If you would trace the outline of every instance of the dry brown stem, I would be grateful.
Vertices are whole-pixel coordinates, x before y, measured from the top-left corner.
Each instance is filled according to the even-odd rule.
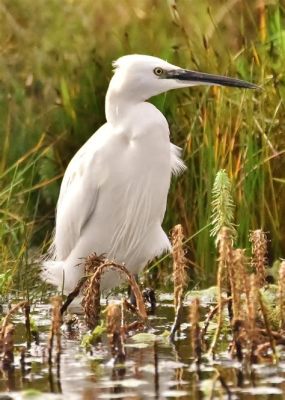
[[[247,261],[245,254],[245,250],[237,248],[233,250],[233,262],[230,267],[231,273],[231,287],[232,297],[233,317],[233,321],[242,319],[246,319],[245,312],[245,308],[243,307],[242,296],[245,295],[246,300],[246,304],[248,304],[249,292],[248,275],[246,271],[246,267]]]
[[[257,283],[259,287],[263,287],[265,285],[266,279],[267,255],[267,236],[263,230],[259,229],[251,232],[249,238],[252,245],[252,252],[251,265],[253,269],[257,276]]]
[[[285,335],[279,332],[273,331],[271,331],[271,334],[272,336],[276,341],[283,342],[285,341]],[[263,336],[267,338],[267,330],[263,328],[259,328],[258,327],[257,332],[260,336]]]
[[[251,274],[249,278],[249,293],[248,314],[248,318],[249,328],[253,333],[256,329],[256,321],[257,313],[258,295],[258,291],[257,278],[255,274]]]
[[[255,351],[257,343],[256,331],[257,331],[256,323],[257,313],[257,306],[259,303],[257,276],[255,274],[251,274],[249,278],[249,288],[248,311],[248,318],[247,320],[248,326],[247,330],[249,342],[249,347],[250,361],[253,362],[255,361]]]
[[[238,361],[242,362],[243,358],[243,354],[242,350],[243,348],[247,343],[247,337],[246,324],[244,320],[234,319],[232,325],[233,337],[233,341],[231,351],[231,355],[235,354],[236,358],[237,356]]]
[[[181,324],[182,315],[183,307],[183,302],[184,292],[186,287],[188,283],[187,267],[187,261],[183,247],[183,240],[184,238],[182,226],[178,223],[172,230],[171,234],[173,262],[173,270],[174,292],[174,299],[175,319],[171,330],[170,339],[173,340],[176,332],[179,328]]]
[[[2,364],[4,369],[7,368],[11,367],[14,361],[14,331],[15,329],[13,324],[7,324],[3,330],[3,359]]]
[[[127,269],[125,266],[106,259],[102,256],[98,256],[94,253],[86,258],[85,267],[87,278],[83,288],[83,299],[82,303],[85,313],[86,323],[90,329],[94,329],[99,324],[100,308],[100,283],[101,277],[106,270],[112,269],[126,275],[129,283],[136,299],[136,302],[139,316],[143,321],[147,321],[147,315],[144,304],[142,294],[134,277]]]
[[[233,286],[233,276],[232,272],[233,258],[233,243],[232,230],[227,227],[223,227],[220,231],[217,238],[217,242],[219,247],[219,259],[217,279],[217,285],[218,295],[217,293],[218,301],[218,319],[216,331],[213,340],[209,349],[209,354],[213,352],[217,344],[222,326],[223,318],[223,312],[224,300],[223,293],[225,289],[228,291],[228,280],[230,280],[231,289]]]
[[[285,261],[282,261],[280,267],[279,271],[278,290],[279,303],[280,311],[280,326],[283,331],[285,328]]]
[[[16,313],[20,308],[25,306],[29,303],[25,300],[18,303],[12,307],[4,318],[1,325],[0,335],[0,339],[4,337],[5,329],[9,322],[12,315]]]
[[[262,299],[261,293],[259,291],[258,296],[259,302],[261,310],[262,315],[264,320],[265,327],[270,345],[272,351],[273,357],[273,358],[276,362],[276,349],[275,342],[270,325],[267,314],[267,311]]]
[[[107,330],[110,340],[110,345],[112,350],[112,354],[116,361],[123,362],[125,359],[125,347],[124,349],[125,333],[124,328],[122,325],[122,320],[123,304],[120,306],[116,304],[109,304],[105,310],[106,314]]]
[[[267,34],[267,30],[266,21],[267,21],[266,12],[265,0],[259,0],[257,4],[258,14],[258,21],[259,33],[260,39],[262,43],[265,43]]]
[[[217,313],[219,310],[219,305],[217,305],[211,309],[207,315],[205,320],[204,322],[204,326],[201,333],[202,341],[203,341],[206,334],[207,334],[207,330],[211,321]],[[225,298],[221,301],[223,302],[223,306],[233,299],[230,297],[226,298]]]
[[[28,346],[30,346],[31,340],[31,333],[30,316],[30,305],[27,301],[26,304],[23,306],[25,318],[25,323],[27,339]]]
[[[48,362],[50,366],[52,363],[52,355],[54,339],[56,337],[57,346],[56,347],[56,357],[57,363],[59,363],[61,351],[61,330],[60,330],[62,323],[62,316],[61,312],[62,302],[62,298],[59,296],[55,296],[50,299],[52,306],[51,326],[48,341]]]
[[[122,314],[120,305],[115,304],[109,304],[104,311],[106,314],[107,333],[112,334],[116,331],[120,332],[121,328],[121,314]]]
[[[92,330],[99,324],[100,318],[100,285],[101,273],[98,275],[97,271],[100,271],[101,264],[97,265],[97,261],[96,259],[93,267],[88,257],[86,261],[85,268],[86,273],[88,277],[87,278],[83,286],[83,291],[82,289],[83,297],[82,304],[84,311],[85,320],[88,327]],[[95,268],[92,270],[91,268]]]
[[[183,247],[183,240],[184,238],[182,226],[179,224],[173,227],[171,234],[173,263],[173,269],[174,291],[174,306],[176,311],[179,306],[183,298],[183,292],[187,285],[188,281],[187,268],[187,261]]]
[[[12,307],[4,318],[1,325],[0,332],[0,353],[3,354],[3,367],[7,367],[13,363],[14,358],[13,353],[14,341],[13,337],[14,331],[14,326],[10,322],[12,315],[16,313],[20,308],[29,306],[29,303],[26,301],[21,301]]]
[[[135,321],[127,325],[125,325],[124,329],[125,333],[127,333],[131,331],[135,331],[142,330],[144,328],[144,324],[140,321]]]
[[[193,354],[195,359],[198,364],[201,362],[202,351],[201,332],[199,324],[200,319],[200,315],[199,310],[200,302],[198,298],[195,298],[192,302],[190,308],[190,313],[191,335],[191,345]]]

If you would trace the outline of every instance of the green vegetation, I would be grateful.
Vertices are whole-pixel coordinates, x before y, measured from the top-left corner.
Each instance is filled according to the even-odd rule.
[[[82,336],[81,345],[84,349],[88,351],[89,350],[92,348],[92,345],[95,345],[104,333],[106,333],[106,327],[102,320],[101,324],[96,326],[97,327],[92,330],[94,331],[89,332]]]
[[[285,9],[281,2],[231,2],[214,0],[188,1],[123,0],[119,2],[110,1],[38,0],[2,0],[0,7],[1,41],[0,68],[0,273],[4,274],[9,270],[13,279],[2,278],[6,290],[17,287],[22,290],[39,287],[32,261],[46,247],[53,228],[53,218],[61,177],[71,156],[104,121],[104,96],[112,73],[111,61],[122,55],[130,53],[152,54],[189,68],[239,77],[260,84],[264,90],[256,91],[200,87],[172,92],[152,100],[165,114],[170,124],[172,141],[182,147],[188,170],[172,184],[165,224],[166,231],[177,223],[182,223],[187,237],[201,231],[190,243],[191,262],[195,264],[203,285],[214,283],[214,239],[210,238],[211,192],[217,170],[224,169],[230,178],[233,188],[239,247],[248,247],[248,230],[262,228],[271,234],[271,258],[275,259],[285,254],[285,228],[281,223],[285,216],[285,182],[284,175],[285,161],[284,117]]]
[[[227,175],[225,170],[219,170],[215,178],[212,193],[212,206],[213,210],[211,215],[212,229],[209,235],[216,237],[220,231],[224,226],[229,227],[235,236],[236,230],[233,222],[235,205],[234,205],[231,193],[231,183]]]

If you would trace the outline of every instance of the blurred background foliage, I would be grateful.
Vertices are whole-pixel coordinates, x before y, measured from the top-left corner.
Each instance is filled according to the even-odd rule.
[[[69,161],[76,151],[105,120],[104,109],[104,98],[112,72],[111,61],[128,53],[150,54],[166,59],[175,64],[207,72],[231,75],[260,84],[263,90],[253,92],[233,89],[199,87],[167,93],[151,100],[166,116],[170,124],[172,141],[183,148],[183,155],[188,167],[187,173],[172,182],[164,226],[167,231],[177,223],[182,223],[187,237],[195,235],[188,245],[189,262],[196,267],[196,282],[204,285],[213,284],[215,267],[215,248],[213,240],[209,238],[209,219],[211,212],[211,191],[215,175],[219,169],[224,168],[232,181],[239,246],[248,248],[248,232],[253,229],[262,228],[270,233],[271,243],[269,256],[270,262],[285,254],[285,163],[284,106],[285,84],[284,76],[285,54],[285,2],[274,0],[176,0],[123,0],[119,1],[67,0],[1,0],[0,5],[0,250],[0,273],[11,271],[10,285],[25,290],[38,282],[31,265],[35,254],[40,254],[47,245],[54,225],[54,214],[61,178]]]

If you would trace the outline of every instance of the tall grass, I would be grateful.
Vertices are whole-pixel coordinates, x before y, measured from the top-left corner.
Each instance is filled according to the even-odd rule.
[[[166,230],[181,222],[188,236],[202,230],[190,243],[191,262],[196,265],[203,284],[211,283],[214,276],[214,242],[209,237],[209,228],[201,229],[209,224],[211,209],[211,190],[217,170],[225,169],[231,180],[235,196],[237,229],[240,247],[248,247],[248,230],[261,228],[271,233],[271,257],[276,258],[285,253],[285,229],[280,222],[285,219],[284,184],[285,145],[284,134],[284,73],[285,51],[284,6],[278,1],[267,4],[260,2],[204,0],[198,2],[180,1],[159,2],[154,0],[93,1],[56,0],[42,1],[3,0],[0,5],[1,42],[0,63],[0,185],[1,253],[0,271],[13,270],[22,286],[26,288],[25,278],[29,269],[31,249],[45,243],[52,231],[54,210],[59,188],[60,179],[69,160],[86,139],[104,122],[104,97],[111,74],[111,60],[128,53],[141,53],[157,55],[181,66],[240,77],[260,84],[264,90],[254,92],[229,89],[200,87],[168,93],[151,100],[165,113],[170,125],[172,141],[181,146],[188,169],[185,175],[173,181],[164,225]]]

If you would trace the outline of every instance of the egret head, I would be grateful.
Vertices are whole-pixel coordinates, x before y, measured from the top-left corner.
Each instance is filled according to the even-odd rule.
[[[241,80],[218,75],[209,74],[183,69],[158,58],[144,55],[128,55],[120,58],[114,62],[115,72],[110,84],[112,91],[128,98],[132,101],[145,101],[151,97],[167,91],[173,89],[199,85],[217,85],[253,89],[258,88],[254,84]]]

